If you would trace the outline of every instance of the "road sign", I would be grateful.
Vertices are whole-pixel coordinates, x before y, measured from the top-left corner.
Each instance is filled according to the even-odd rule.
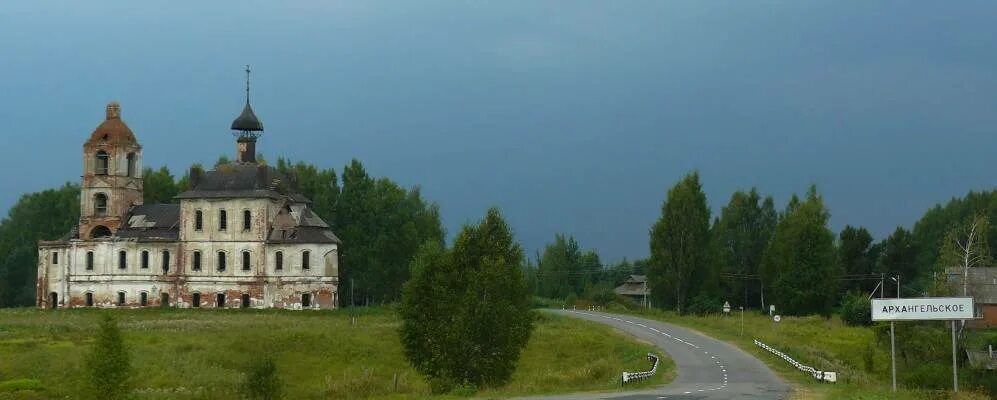
[[[917,298],[895,299],[872,299],[871,316],[873,321],[929,320],[958,320],[974,318],[973,299],[969,297],[954,297],[952,298]]]
[[[773,318],[774,322],[778,322],[777,323],[781,321],[781,319],[780,315],[775,315]]]
[[[724,313],[728,313],[731,311],[731,307],[729,303],[730,302],[725,301],[725,302],[722,309]]]

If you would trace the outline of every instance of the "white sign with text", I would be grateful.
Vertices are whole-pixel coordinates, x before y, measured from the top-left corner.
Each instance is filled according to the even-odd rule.
[[[915,298],[893,299],[872,299],[871,316],[873,321],[929,320],[951,320],[974,319],[973,301],[972,297],[954,297],[952,298]]]

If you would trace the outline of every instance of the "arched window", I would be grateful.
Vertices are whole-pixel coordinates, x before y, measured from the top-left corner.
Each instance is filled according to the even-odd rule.
[[[164,274],[168,272],[169,271],[170,257],[170,252],[166,250],[162,250],[162,270]]]
[[[225,252],[220,251],[216,254],[218,255],[217,260],[217,271],[221,272],[226,270],[226,256]]]
[[[249,210],[244,210],[243,215],[243,230],[246,231],[250,231],[251,229],[251,211]]]
[[[141,253],[141,268],[144,269],[148,269],[149,267],[149,252],[145,250],[144,249]]]
[[[307,250],[302,252],[302,270],[306,270],[310,269],[310,251]]]
[[[279,271],[283,269],[283,254],[280,250],[275,253],[275,270]]]
[[[86,254],[86,270],[90,271],[94,269],[94,255],[93,251],[88,251]]]
[[[87,307],[91,307],[94,305],[93,294],[92,292],[87,292],[85,295],[85,306]]]
[[[311,294],[309,293],[303,293],[301,296],[301,302],[302,308],[307,308],[311,306]]]
[[[201,307],[200,306],[200,293],[193,293],[192,296],[192,307],[197,308]]]
[[[241,308],[248,308],[250,305],[250,295],[246,293],[242,293],[244,294],[241,294]]]
[[[140,295],[140,306],[145,308],[148,304],[148,296],[147,292],[141,292]]]
[[[95,175],[108,175],[109,167],[109,159],[108,155],[105,151],[101,150],[96,153],[95,160]]]
[[[225,306],[225,294],[223,293],[217,293],[216,296],[216,307],[220,308],[224,308]]]
[[[249,271],[251,268],[251,255],[249,251],[243,251],[242,254],[242,270],[245,271]]]
[[[127,255],[126,251],[122,250],[123,251],[119,251],[118,264],[119,269],[125,269],[127,266]]]
[[[100,238],[107,237],[111,236],[111,230],[105,226],[99,225],[91,229],[91,238]]]
[[[203,230],[203,212],[200,210],[196,210],[195,213],[195,219],[194,228],[197,232]]]
[[[106,216],[107,212],[108,199],[106,194],[102,193],[97,193],[94,197],[94,214],[97,216]]]
[[[199,251],[194,251],[192,255],[192,269],[195,271],[200,271],[201,269],[201,252]]]
[[[136,170],[136,166],[137,158],[135,153],[129,153],[127,156],[127,176],[132,177],[137,177]]]
[[[220,210],[219,213],[219,230],[224,232],[227,228],[227,215],[226,210]]]
[[[123,292],[118,292],[118,296],[117,303],[118,306],[124,306],[125,304],[125,296],[126,296],[125,292],[121,291]]]

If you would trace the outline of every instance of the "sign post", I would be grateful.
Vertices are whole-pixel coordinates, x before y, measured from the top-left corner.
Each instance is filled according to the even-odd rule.
[[[954,297],[950,298],[923,298],[893,299],[872,299],[871,316],[873,321],[891,321],[891,366],[894,383],[893,389],[895,392],[895,377],[896,373],[895,360],[894,332],[893,323],[897,321],[926,320],[946,320],[951,322],[952,330],[953,378],[953,391],[958,392],[955,326],[955,320],[974,319],[973,299],[969,297]]]

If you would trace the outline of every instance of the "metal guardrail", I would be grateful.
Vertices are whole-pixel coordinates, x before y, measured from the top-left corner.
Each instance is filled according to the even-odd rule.
[[[659,364],[659,358],[651,353],[647,354],[648,361],[652,362],[652,367],[649,371],[637,372],[622,372],[622,385],[632,381],[640,381],[649,378],[655,374]]]
[[[785,360],[800,370],[809,374],[819,381],[834,383],[836,382],[836,372],[824,371],[819,371],[812,367],[800,363],[781,352],[755,339],[754,343],[760,347],[776,355]]]

